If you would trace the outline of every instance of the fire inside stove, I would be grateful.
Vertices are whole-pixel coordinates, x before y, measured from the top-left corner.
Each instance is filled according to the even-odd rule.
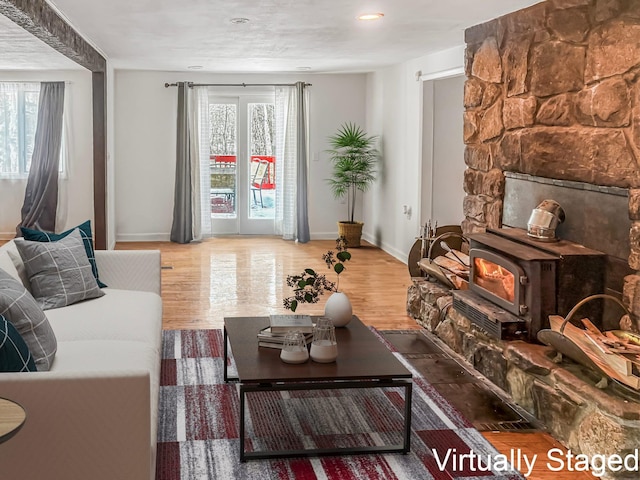
[[[474,260],[474,275],[473,282],[497,296],[510,303],[514,303],[515,299],[515,278],[513,273],[499,265],[483,258],[476,257]]]

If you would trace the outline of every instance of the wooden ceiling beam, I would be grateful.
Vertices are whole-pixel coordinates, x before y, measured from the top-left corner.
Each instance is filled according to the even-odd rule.
[[[0,0],[0,12],[8,18],[60,53],[93,72],[104,72],[106,68],[106,59],[87,42],[67,23],[59,15],[45,0]]]
[[[87,42],[44,0],[0,0],[0,13],[60,53],[92,72],[93,134],[93,175],[94,197],[94,235],[95,249],[106,249],[108,245],[107,220],[107,207],[106,203],[107,185],[106,158],[107,154],[106,143],[107,133],[106,104],[107,100],[106,89],[106,59]]]

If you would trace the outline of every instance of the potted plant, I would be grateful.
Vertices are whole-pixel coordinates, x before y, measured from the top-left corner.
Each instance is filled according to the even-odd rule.
[[[334,196],[339,199],[347,196],[348,220],[338,222],[338,232],[340,237],[345,237],[349,247],[359,247],[363,224],[354,220],[356,197],[358,191],[365,192],[376,178],[375,166],[379,153],[375,146],[377,136],[369,136],[356,124],[348,122],[342,125],[337,133],[328,139],[332,148],[328,151],[333,165],[332,176],[328,181]]]
[[[346,325],[351,319],[352,315],[351,303],[346,295],[339,291],[339,276],[345,269],[344,262],[351,260],[351,253],[347,251],[347,243],[343,236],[336,240],[336,253],[332,250],[327,251],[322,257],[328,269],[332,269],[336,274],[336,282],[329,281],[325,275],[317,272],[311,268],[307,268],[301,273],[297,275],[288,275],[286,281],[288,286],[293,288],[293,295],[284,299],[283,304],[285,308],[295,312],[300,303],[317,303],[326,290],[333,293],[325,304],[325,316],[331,318],[334,325],[338,327]]]

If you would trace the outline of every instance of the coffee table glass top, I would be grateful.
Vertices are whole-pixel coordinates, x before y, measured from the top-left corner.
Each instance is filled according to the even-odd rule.
[[[231,353],[236,363],[239,381],[243,383],[257,383],[335,380],[375,380],[411,378],[411,373],[404,366],[370,329],[355,316],[346,327],[335,328],[338,347],[338,357],[336,362],[327,364],[316,363],[311,360],[302,364],[286,364],[279,359],[280,350],[258,346],[257,332],[269,325],[269,317],[228,317],[224,319],[226,332],[231,348]]]

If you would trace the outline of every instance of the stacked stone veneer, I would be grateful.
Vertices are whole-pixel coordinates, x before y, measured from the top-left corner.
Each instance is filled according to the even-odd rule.
[[[640,0],[549,0],[542,3],[466,30],[466,81],[464,95],[464,131],[466,171],[464,181],[465,192],[463,231],[467,233],[500,226],[506,171],[629,189],[629,215],[632,221],[629,264],[634,271],[640,269]],[[631,275],[625,280],[624,299],[636,319],[640,318],[640,275]]]
[[[466,172],[463,231],[467,234],[501,226],[506,171],[629,189],[630,247],[629,266],[638,273],[625,278],[623,300],[635,317],[627,328],[639,327],[640,307],[640,0],[550,0],[467,30],[464,130]],[[433,333],[548,427],[553,436],[575,451],[590,454],[623,454],[636,448],[640,440],[640,410],[636,401],[627,401],[595,386],[599,379],[572,362],[553,363],[555,353],[547,347],[521,342],[505,342],[489,337],[451,307],[450,291],[422,278],[415,280],[408,293],[407,312],[420,324]],[[637,478],[637,472],[620,472],[616,478]]]
[[[509,394],[515,402],[544,424],[552,435],[575,453],[612,455],[633,453],[640,443],[640,404],[636,401],[626,399],[616,394],[611,385],[604,389],[595,386],[602,377],[572,362],[561,359],[551,347],[518,341],[502,341],[491,337],[477,328],[465,317],[451,307],[452,299],[449,289],[423,278],[414,278],[407,297],[407,312],[423,327],[437,336],[478,371]],[[638,479],[638,472],[621,471],[614,474],[608,472],[604,478]]]

